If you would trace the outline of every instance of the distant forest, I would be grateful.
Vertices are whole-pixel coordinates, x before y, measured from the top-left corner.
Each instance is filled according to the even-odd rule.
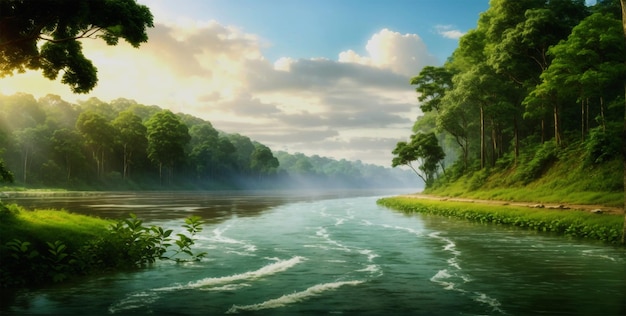
[[[410,141],[397,143],[393,165],[410,165],[417,161],[415,170],[429,186],[440,186],[465,176],[487,178],[491,171],[511,170],[509,183],[528,183],[538,178],[562,153],[575,148],[584,148],[584,155],[576,158],[592,166],[619,159],[625,146],[622,139],[626,104],[626,43],[619,0],[598,0],[596,4],[587,7],[585,0],[491,0],[489,9],[481,14],[476,27],[461,37],[458,47],[442,67],[425,67],[410,83],[415,86],[423,115],[416,120]]]
[[[339,160],[316,156],[309,157],[299,153],[274,152],[266,146],[240,134],[229,134],[216,130],[209,121],[183,113],[174,114],[157,106],[142,105],[132,100],[120,98],[107,103],[95,98],[73,104],[51,94],[37,100],[32,95],[19,93],[11,96],[0,95],[0,159],[13,174],[15,185],[29,187],[51,187],[73,189],[167,190],[172,189],[260,189],[283,188],[387,188],[420,186],[417,177],[405,171],[355,161]]]

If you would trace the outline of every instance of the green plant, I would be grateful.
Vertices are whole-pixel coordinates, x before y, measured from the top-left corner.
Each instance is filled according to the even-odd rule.
[[[104,256],[113,261],[112,265],[142,266],[151,263],[162,257],[167,250],[169,237],[173,230],[164,230],[160,227],[153,226],[149,227],[144,226],[142,221],[137,218],[136,215],[131,213],[128,218],[117,222],[110,227],[110,234],[105,237],[103,244]],[[102,259],[107,260],[107,258]]]
[[[73,270],[73,266],[76,262],[76,259],[71,258],[67,251],[67,246],[61,241],[58,240],[53,243],[47,242],[49,256],[44,257],[48,260],[48,274],[52,279],[53,282],[59,282],[64,280],[68,278]]]
[[[178,238],[175,242],[178,248],[170,258],[176,260],[177,262],[186,261],[179,258],[173,258],[182,253],[186,254],[191,257],[187,260],[197,261],[206,256],[207,252],[202,252],[194,253],[191,248],[195,243],[194,239],[193,239],[196,234],[202,231],[202,226],[203,222],[200,217],[196,216],[192,216],[185,219],[185,223],[183,226],[187,231],[191,235],[189,236],[182,234],[177,234]]]
[[[418,199],[397,197],[378,199],[379,205],[406,212],[415,212],[456,218],[485,223],[511,225],[543,232],[552,232],[573,237],[595,239],[610,243],[618,243],[621,236],[621,231],[623,223],[623,215],[598,215],[585,212],[577,212],[571,211],[559,212],[547,210],[508,206],[484,205],[476,205],[471,203],[428,201]]]
[[[609,124],[605,129],[598,127],[590,130],[589,137],[585,143],[585,148],[587,149],[586,156],[586,162],[590,164],[599,164],[613,159],[620,156],[622,152],[621,125],[613,124]]]
[[[555,142],[550,141],[542,144],[533,149],[523,157],[521,166],[517,171],[517,178],[521,183],[527,184],[539,178],[557,159],[558,148]]]

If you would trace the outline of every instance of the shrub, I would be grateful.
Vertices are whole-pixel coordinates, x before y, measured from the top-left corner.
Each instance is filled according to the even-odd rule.
[[[134,214],[130,214],[129,218],[118,221],[110,226],[107,232],[100,237],[89,240],[75,250],[67,246],[65,242],[60,240],[50,241],[33,240],[29,241],[15,239],[6,242],[0,246],[0,283],[2,287],[26,286],[66,280],[72,276],[90,274],[108,270],[115,270],[141,267],[153,263],[158,259],[174,260],[177,262],[198,260],[205,256],[205,252],[194,253],[191,247],[195,244],[195,235],[202,230],[203,222],[200,217],[192,216],[186,219],[183,228],[188,232],[177,234],[177,240],[170,239],[173,230],[166,230],[158,226],[147,227]],[[5,214],[12,214],[9,209]]]
[[[600,127],[595,128],[590,130],[588,138],[585,143],[585,147],[587,151],[586,162],[590,164],[599,164],[619,157],[622,153],[622,143],[621,132],[622,124],[618,125],[614,123],[612,124],[607,124],[605,131]]]
[[[522,183],[527,184],[539,178],[557,159],[557,155],[558,149],[555,142],[549,141],[538,146],[534,149],[534,153],[528,153],[523,157],[520,166],[517,170],[516,179]]]

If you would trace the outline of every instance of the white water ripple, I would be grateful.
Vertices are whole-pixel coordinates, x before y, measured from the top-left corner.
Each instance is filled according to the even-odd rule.
[[[186,284],[188,285],[179,285],[154,289],[154,291],[168,291],[184,289],[192,289],[212,286],[245,280],[252,280],[282,272],[306,260],[306,258],[298,256],[296,256],[288,260],[281,260],[263,267],[257,270],[229,276],[207,278]]]
[[[237,313],[240,311],[256,311],[266,309],[272,309],[281,307],[300,302],[327,291],[336,289],[345,285],[357,285],[363,283],[363,281],[354,280],[356,281],[349,281],[328,283],[320,284],[310,287],[303,291],[285,295],[275,299],[271,299],[267,301],[257,304],[241,306],[235,305],[230,308],[227,312],[227,314],[232,314]]]
[[[459,262],[459,258],[462,252],[457,249],[455,243],[450,239],[446,237],[440,236],[440,232],[433,232],[427,236],[446,242],[442,250],[452,253],[452,257],[447,260],[448,265],[448,269],[439,270],[430,280],[435,283],[439,284],[446,290],[452,290],[466,295],[470,292],[462,288],[460,288],[461,284],[467,283],[473,281],[471,277],[462,273],[462,269]],[[477,302],[482,304],[486,304],[491,307],[493,312],[497,312],[501,314],[506,314],[506,312],[500,308],[500,302],[496,299],[491,297],[484,293],[474,291],[472,299]]]

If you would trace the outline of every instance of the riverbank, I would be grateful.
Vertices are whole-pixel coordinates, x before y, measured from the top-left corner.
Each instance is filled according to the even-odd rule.
[[[450,199],[425,195],[409,195],[384,198],[377,201],[379,205],[409,213],[418,213],[438,215],[485,223],[516,226],[543,232],[550,232],[575,238],[584,238],[598,240],[613,244],[620,243],[624,221],[623,213],[619,213],[616,208],[603,207],[589,210],[590,206],[578,209],[573,208],[573,205],[549,205],[466,199],[457,198]],[[593,212],[591,210],[601,210]]]

